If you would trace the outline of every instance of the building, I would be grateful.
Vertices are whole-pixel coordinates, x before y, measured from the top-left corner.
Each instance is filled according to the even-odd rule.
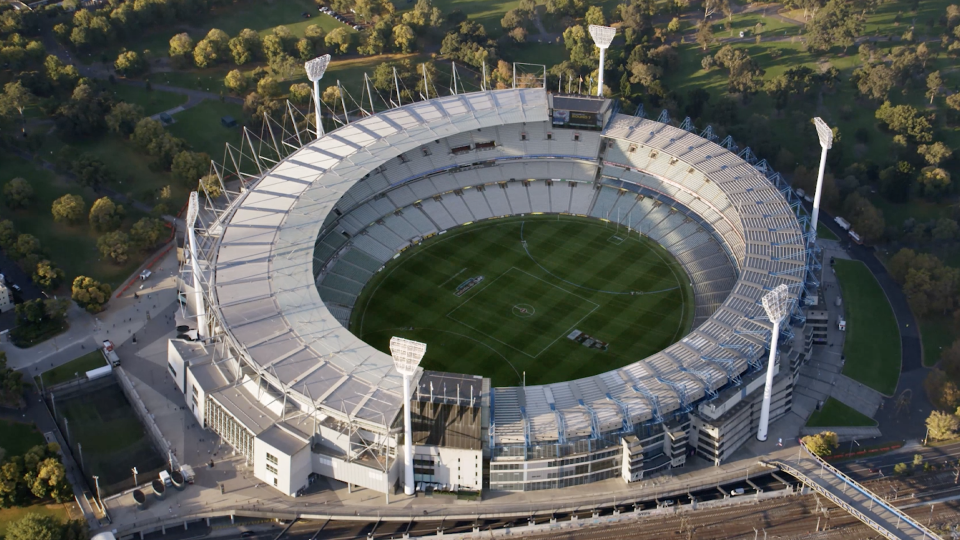
[[[6,284],[1,273],[0,275],[0,313],[2,313],[14,309],[15,306],[12,291]]]
[[[360,119],[294,150],[235,193],[227,190],[221,209],[200,209],[195,197],[188,212],[182,286],[191,317],[177,321],[201,341],[171,340],[170,371],[198,419],[252,463],[256,477],[292,496],[319,475],[389,494],[399,491],[403,476],[402,379],[390,358],[347,331],[352,308],[364,284],[399,252],[429,236],[463,224],[515,214],[540,212],[586,216],[636,227],[673,254],[691,278],[695,298],[694,330],[661,352],[600,375],[546,385],[494,388],[483,377],[417,370],[413,376],[413,473],[418,488],[524,490],[564,488],[616,477],[634,481],[684,466],[692,454],[719,464],[751,436],[762,386],[762,369],[772,325],[764,317],[759,298],[783,283],[797,300],[808,295],[811,267],[792,189],[747,150],[738,155],[731,139],[719,142],[709,128],[697,134],[687,122],[680,126],[618,114],[615,101],[577,96],[555,96],[540,88],[520,88],[447,96],[409,104]],[[808,353],[803,313],[798,306],[784,326],[773,418],[790,409],[794,373]]]

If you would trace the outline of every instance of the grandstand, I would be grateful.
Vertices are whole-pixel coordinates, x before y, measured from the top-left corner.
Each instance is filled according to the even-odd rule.
[[[685,268],[695,293],[695,328],[661,352],[600,375],[546,385],[497,388],[472,383],[470,399],[425,389],[421,380],[447,380],[432,372],[417,371],[418,399],[481,409],[481,448],[418,444],[417,454],[435,465],[421,480],[480,489],[530,490],[556,488],[621,477],[628,481],[683,465],[691,451],[717,462],[742,443],[754,416],[750,413],[772,324],[762,318],[761,295],[784,282],[797,297],[803,292],[808,257],[802,224],[778,187],[750,163],[711,140],[669,124],[617,114],[613,101],[573,96],[559,98],[535,87],[454,95],[410,104],[365,117],[312,141],[265,172],[218,215],[217,226],[204,232],[215,243],[205,263],[211,272],[204,285],[213,339],[222,344],[222,368],[247,394],[244,407],[268,409],[290,433],[306,431],[307,455],[280,474],[259,466],[268,456],[240,441],[259,438],[265,430],[244,420],[253,413],[217,399],[216,389],[201,389],[208,402],[229,414],[200,420],[252,460],[257,477],[292,494],[313,472],[387,493],[402,477],[396,433],[390,429],[402,407],[399,376],[390,357],[356,338],[345,328],[364,284],[400,251],[430,236],[470,222],[528,213],[568,214],[620,222],[664,246]],[[555,109],[580,106],[598,111],[598,131],[556,124]],[[792,380],[783,368],[772,418],[789,410]],[[447,465],[452,458],[489,463],[489,470],[459,475]],[[627,436],[643,446],[642,463],[627,457]],[[302,452],[301,444],[291,444],[269,452]],[[721,441],[724,430],[738,435]]]

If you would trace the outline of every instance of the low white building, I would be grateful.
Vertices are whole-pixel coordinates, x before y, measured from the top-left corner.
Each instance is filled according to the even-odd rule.
[[[0,313],[5,312],[15,308],[12,292],[3,281],[1,273],[0,275]]]

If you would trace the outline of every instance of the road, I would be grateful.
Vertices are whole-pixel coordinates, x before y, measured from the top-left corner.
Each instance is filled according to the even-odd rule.
[[[899,463],[912,463],[915,454],[921,455],[925,461],[941,465],[945,462],[951,462],[955,467],[960,457],[960,442],[933,447],[918,447],[913,450],[894,452],[880,455],[876,457],[837,464],[836,467],[858,481],[863,481],[892,476],[894,467]]]

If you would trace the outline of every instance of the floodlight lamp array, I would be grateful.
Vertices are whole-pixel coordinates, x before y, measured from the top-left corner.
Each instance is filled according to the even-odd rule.
[[[762,297],[762,305],[769,318],[772,323],[777,324],[781,322],[788,314],[791,301],[787,284],[781,284]]]
[[[828,149],[832,148],[833,137],[833,133],[830,127],[819,117],[815,117],[814,120],[815,125],[818,135],[821,147]]]
[[[305,63],[305,67],[309,80],[313,82],[320,80],[323,76],[331,58],[330,54],[327,54],[311,60]]]
[[[610,45],[616,33],[616,28],[596,25],[589,25],[589,32],[596,45],[601,48],[608,48]]]
[[[420,363],[426,351],[427,344],[398,337],[392,337],[389,345],[396,369],[403,375],[412,375]]]

